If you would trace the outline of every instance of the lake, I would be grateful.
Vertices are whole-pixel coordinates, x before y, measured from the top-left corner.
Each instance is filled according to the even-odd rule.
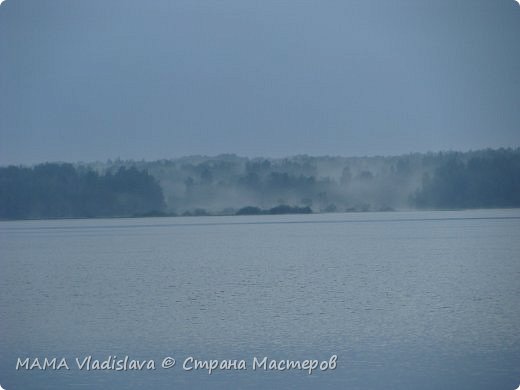
[[[0,383],[4,389],[227,389],[231,388],[256,389],[515,389],[520,383],[520,210],[476,210],[472,211],[405,212],[266,216],[16,221],[0,222]],[[155,369],[118,371],[109,369],[78,369],[75,359],[89,358],[100,361],[123,359],[153,361]],[[282,370],[284,360],[306,365],[306,360],[330,363],[332,356],[337,355],[336,369]],[[210,375],[206,368],[194,369],[194,361],[244,361],[246,369],[216,369]],[[40,369],[34,360],[65,359],[69,369]],[[253,367],[254,360],[266,357],[280,369]],[[166,356],[176,359],[175,366],[167,370],[160,366]]]

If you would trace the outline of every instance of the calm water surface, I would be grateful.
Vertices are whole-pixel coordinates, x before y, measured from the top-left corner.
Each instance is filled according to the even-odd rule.
[[[406,212],[283,216],[114,219],[0,222],[0,384],[6,389],[84,389],[289,388],[388,389],[515,389],[520,383],[520,210],[480,210],[452,212]],[[337,370],[307,374],[301,371],[251,371],[252,357],[280,359],[327,359],[336,353],[338,362]],[[79,371],[73,358],[89,356],[105,361],[109,355],[156,361],[156,371]],[[190,355],[198,359],[245,359],[248,371],[182,371],[182,361]],[[15,370],[17,357],[66,357],[71,370]],[[168,355],[178,360],[171,370],[160,369],[161,360]]]

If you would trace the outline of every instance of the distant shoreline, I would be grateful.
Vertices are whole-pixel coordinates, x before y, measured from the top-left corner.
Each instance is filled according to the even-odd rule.
[[[497,207],[493,208],[476,208],[454,209],[412,209],[390,210],[385,211],[379,210],[357,211],[325,212],[297,213],[265,214],[217,214],[195,215],[179,215],[172,213],[170,214],[166,213],[162,215],[144,215],[122,216],[77,217],[38,218],[14,219],[0,219],[0,222],[40,221],[93,220],[105,220],[128,219],[167,218],[176,218],[174,219],[185,218],[194,219],[202,217],[237,217],[252,216],[269,217],[285,215],[291,216],[300,215],[339,215],[343,214],[348,215],[378,214],[407,213],[450,212],[475,211],[493,211],[516,210],[520,210],[520,207]]]
[[[283,159],[252,159],[231,155],[212,157],[195,157],[147,162],[119,160],[96,164],[47,163],[29,167],[0,167],[0,219],[13,220],[48,218],[136,217],[289,214],[384,211],[408,209],[425,210],[455,210],[489,208],[520,208],[520,148],[514,149],[490,149],[464,153],[450,152],[431,154],[413,154],[393,157],[353,158],[300,156]]]

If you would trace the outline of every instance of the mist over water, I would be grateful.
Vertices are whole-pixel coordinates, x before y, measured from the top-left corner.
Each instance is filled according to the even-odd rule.
[[[359,158],[295,156],[282,159],[248,158],[230,155],[212,157],[198,156],[156,161],[108,161],[104,163],[47,163],[30,167],[16,166],[0,167],[0,219],[82,218],[101,217],[239,215],[384,211],[420,209],[463,209],[520,207],[520,149],[488,149],[468,153],[452,152],[407,155],[388,157],[363,157]]]
[[[417,209],[444,209],[514,207],[520,207],[520,149],[488,149],[474,152],[451,152],[403,155],[399,156],[351,157],[325,156],[318,157],[302,155],[279,159],[247,158],[234,155],[223,155],[214,157],[196,156],[168,160],[150,161],[112,161],[80,165],[100,172],[115,171],[121,167],[133,166],[147,171],[158,180],[162,188],[168,210],[180,214],[187,212],[193,214],[233,214],[242,207],[251,206],[268,209],[281,204],[311,208],[315,212],[378,211]]]

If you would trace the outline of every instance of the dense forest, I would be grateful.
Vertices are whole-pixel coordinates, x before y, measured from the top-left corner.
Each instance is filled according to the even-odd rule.
[[[92,170],[77,168],[70,164],[58,164],[48,163],[29,168],[12,166],[5,168],[0,168],[0,217],[8,219],[58,218],[69,217],[90,217],[133,216],[161,212],[165,207],[162,191],[156,180],[146,172],[140,171],[133,167],[128,168],[122,167],[113,173],[100,174]]]
[[[422,208],[442,209],[475,208],[520,207],[520,155],[519,150],[513,151],[500,150],[477,154],[466,159],[461,155],[453,155],[446,158],[435,168],[432,174],[424,173],[420,189],[411,198],[412,205]]]
[[[155,161],[115,161],[69,164],[44,164],[31,167],[0,167],[0,218],[9,219],[32,218],[156,215],[273,214],[282,213],[381,211],[412,209],[440,209],[520,207],[520,149],[489,149],[470,152],[419,153],[389,157],[322,157],[296,156],[282,159],[248,158],[231,155],[222,155],[214,157],[195,156]]]

